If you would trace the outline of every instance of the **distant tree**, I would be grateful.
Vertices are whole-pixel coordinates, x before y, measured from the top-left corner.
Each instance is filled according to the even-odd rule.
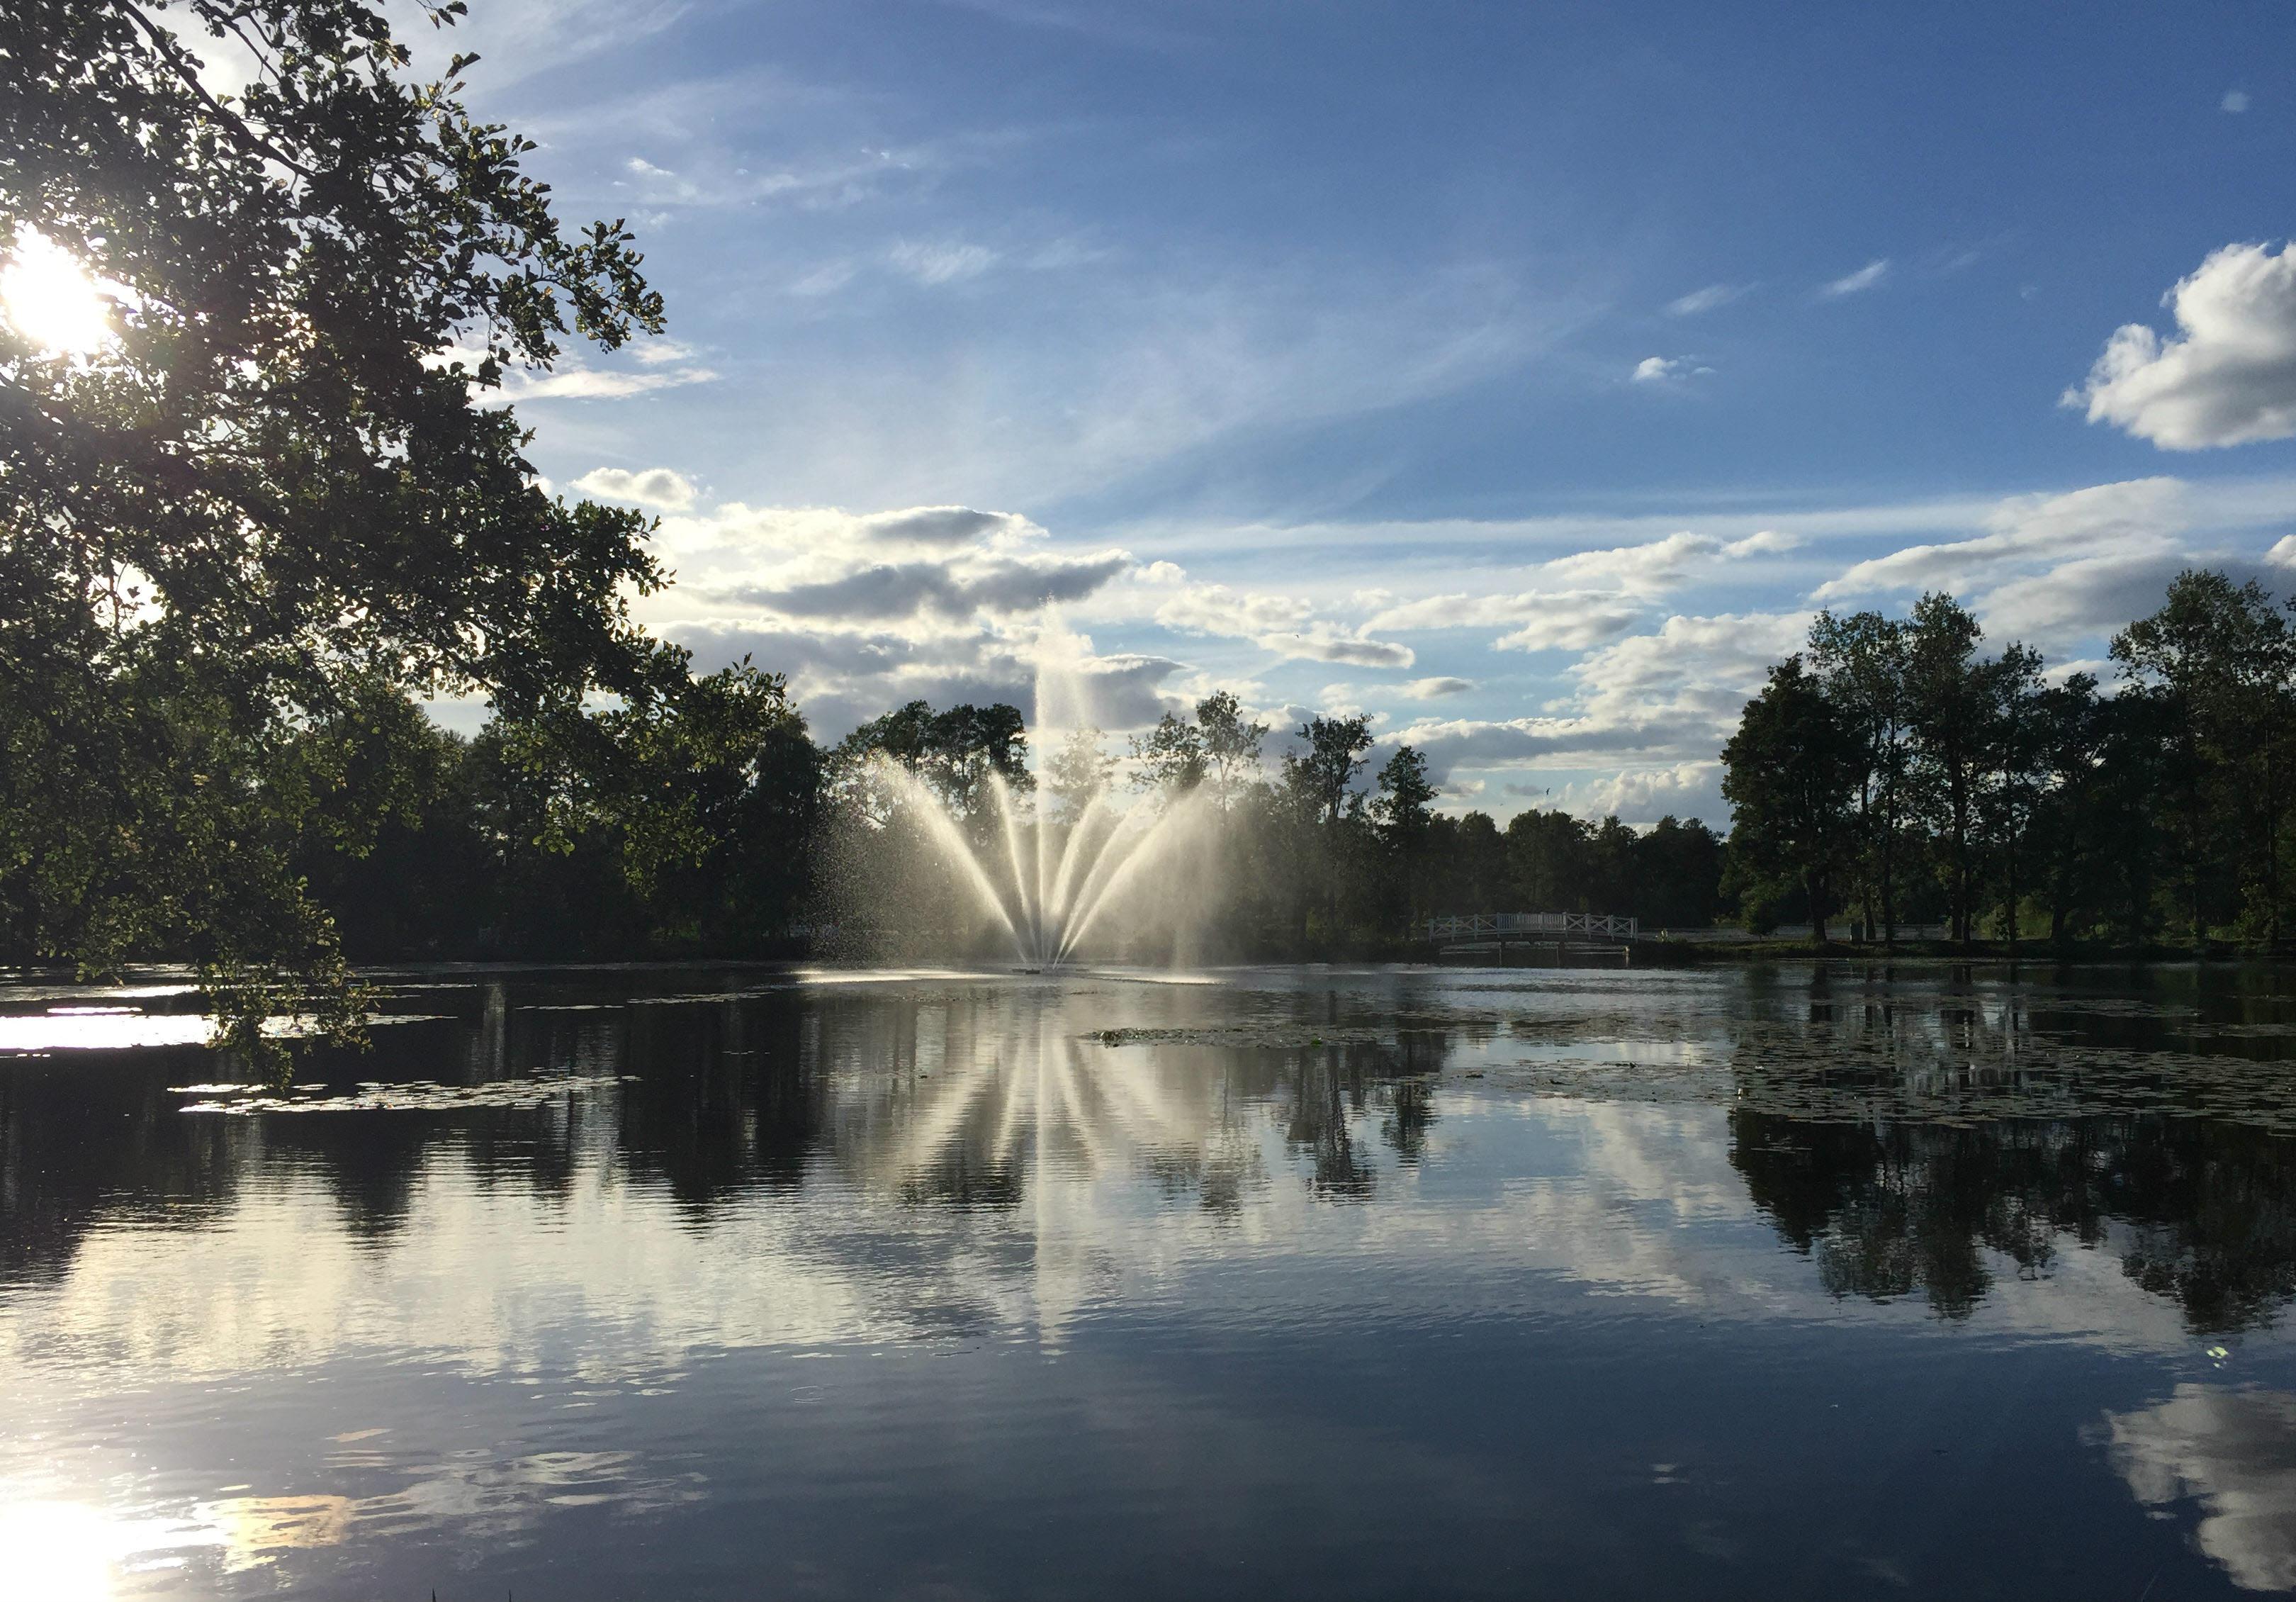
[[[1898,894],[1906,842],[1913,735],[1907,625],[1872,611],[1841,617],[1822,611],[1809,633],[1809,663],[1858,748],[1857,826],[1853,865],[1866,926],[1881,929],[1883,944],[1893,944],[1899,915]]]
[[[810,849],[820,776],[817,753],[779,675],[760,672],[747,661],[700,678],[692,675],[683,651],[667,648],[658,671],[610,707],[570,710],[554,718],[510,725],[503,734],[515,765],[543,776],[537,844],[570,855],[586,840],[602,842],[644,912],[651,942],[673,948],[720,944],[737,929],[751,936],[781,934],[808,894]]]
[[[1076,823],[1091,805],[1108,791],[1118,762],[1103,752],[1103,732],[1089,727],[1070,731],[1046,763],[1041,787],[1058,801],[1068,822]]]
[[[1176,713],[1167,711],[1145,735],[1133,735],[1129,741],[1136,788],[1172,797],[1191,793],[1203,783],[1208,769],[1202,731]]]
[[[1947,892],[1953,938],[1964,945],[1971,939],[1980,865],[1980,801],[1991,729],[1988,685],[1974,653],[1983,631],[1967,611],[1950,596],[1931,593],[1916,603],[1907,629],[1907,678],[1909,722],[1913,736],[1912,775],[1923,821],[1938,845],[1939,869]]]
[[[2206,945],[2216,880],[2225,881],[2226,913],[2243,919],[2254,932],[2276,943],[2281,935],[2282,855],[2296,749],[2296,644],[2285,618],[2259,585],[2236,585],[2220,572],[2187,571],[2172,582],[2161,609],[2116,636],[2112,653],[2128,677],[2164,697],[2178,724],[2173,800],[2192,941]]]
[[[1700,820],[1681,821],[1669,814],[1639,836],[1634,848],[1640,863],[1636,877],[1641,889],[1636,900],[1625,909],[1653,928],[1704,928],[1717,921],[1725,842]]]
[[[1368,719],[1361,715],[1332,719],[1318,715],[1311,717],[1298,731],[1305,749],[1283,759],[1285,785],[1312,801],[1316,814],[1328,825],[1337,825],[1345,817],[1372,738]]]
[[[1505,834],[1513,901],[1520,909],[1533,911],[1588,911],[1587,900],[1589,868],[1589,831],[1581,821],[1558,810],[1528,809],[1509,820]]]
[[[1428,765],[1423,753],[1408,744],[1399,746],[1375,777],[1377,794],[1370,808],[1384,842],[1395,850],[1414,850],[1425,837],[1432,815],[1429,805],[1438,793],[1428,776]]]
[[[1408,924],[1433,903],[1435,889],[1427,872],[1435,820],[1430,806],[1438,793],[1429,777],[1426,759],[1418,750],[1407,744],[1400,746],[1382,768],[1375,780],[1376,793],[1369,809],[1382,860],[1378,866],[1384,883],[1381,922],[1390,929]]]
[[[1983,826],[1993,844],[1999,868],[2004,929],[2013,950],[2021,938],[2020,902],[2030,884],[2030,865],[2027,845],[2050,773],[2050,731],[2042,698],[2040,653],[2013,644],[1981,670],[1988,771],[1980,802]]]
[[[1796,884],[1801,893],[1815,937],[1824,941],[1832,887],[1850,842],[1861,753],[1854,732],[1844,726],[1836,710],[1797,654],[1771,670],[1765,689],[1745,710],[1739,727],[1723,749],[1723,794],[1734,809],[1735,820],[1730,842],[1731,858],[1757,883]]]
[[[2031,827],[2033,870],[2048,901],[2051,942],[2065,943],[2079,919],[2101,911],[2101,885],[2110,836],[2103,799],[2103,764],[2110,711],[2098,700],[2095,677],[2074,672],[2061,685],[2043,689],[2037,698],[2038,785]]]
[[[980,707],[966,702],[939,711],[919,699],[857,727],[829,754],[828,766],[831,787],[849,805],[880,820],[891,801],[878,795],[868,776],[871,761],[880,756],[899,766],[933,793],[952,815],[976,823],[988,817],[987,801],[993,784],[1001,783],[1013,791],[1029,791],[1035,783],[1025,764],[1028,752],[1025,721],[1018,709],[1005,702]]]
[[[1267,724],[1244,719],[1236,695],[1221,690],[1198,702],[1195,709],[1207,781],[1215,803],[1226,809],[1259,775],[1264,743],[1270,728]]]

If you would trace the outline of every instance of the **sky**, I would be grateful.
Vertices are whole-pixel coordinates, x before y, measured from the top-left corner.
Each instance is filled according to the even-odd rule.
[[[1988,631],[2110,678],[2108,638],[2194,563],[2296,588],[2296,4],[1456,4],[1436,0],[479,0],[447,44],[480,52],[471,100],[541,142],[530,160],[568,218],[627,217],[668,307],[667,338],[511,384],[553,486],[658,513],[660,552],[679,579],[639,614],[709,669],[744,653],[780,672],[822,738],[907,699],[1029,701],[1036,665],[1062,663],[1116,748],[1122,732],[1226,687],[1284,734],[1312,712],[1357,712],[1427,753],[1448,808],[1726,818],[1717,755],[1745,701],[1821,606],[1900,612],[1928,587],[1960,596]]]

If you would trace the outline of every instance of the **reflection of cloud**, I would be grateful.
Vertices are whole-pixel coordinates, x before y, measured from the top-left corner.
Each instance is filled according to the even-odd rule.
[[[2188,1383],[2178,1384],[2172,1398],[2152,1408],[2108,1417],[2112,1460],[2138,1500],[2153,1507],[2192,1497],[2204,1510],[2195,1538],[2202,1550],[2224,1566],[2234,1584],[2248,1590],[2296,1590],[2296,1393],[2256,1390],[2236,1391]]]

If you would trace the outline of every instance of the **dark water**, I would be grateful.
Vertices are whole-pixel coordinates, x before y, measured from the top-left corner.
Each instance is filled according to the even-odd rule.
[[[2269,973],[1786,968],[1660,974],[1251,970],[1197,976],[823,975],[602,970],[406,978],[371,1055],[322,1059],[324,1089],[268,1111],[224,1090],[178,997],[12,994],[0,1023],[0,1595],[75,1598],[558,1598],[1318,1597],[2187,1598],[2296,1589],[2296,993]]]

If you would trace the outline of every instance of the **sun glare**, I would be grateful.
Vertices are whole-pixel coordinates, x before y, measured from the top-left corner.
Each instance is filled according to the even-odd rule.
[[[113,1596],[111,1533],[101,1513],[77,1504],[32,1502],[0,1508],[0,1565],[4,1565],[8,1594],[46,1602],[109,1602]]]
[[[48,353],[76,356],[92,353],[111,336],[105,301],[75,257],[34,229],[20,230],[6,265],[0,268],[0,305],[12,326],[29,341]]]

